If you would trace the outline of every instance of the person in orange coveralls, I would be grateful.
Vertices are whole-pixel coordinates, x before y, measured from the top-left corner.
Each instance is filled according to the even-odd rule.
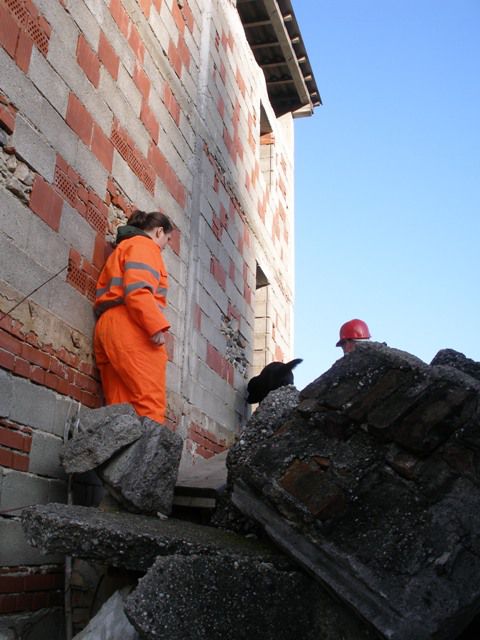
[[[131,403],[139,416],[146,416],[160,423],[164,423],[166,408],[166,376],[167,354],[165,344],[165,334],[171,326],[163,314],[167,299],[168,277],[162,255],[162,251],[170,241],[173,225],[167,216],[160,212],[148,213],[136,210],[130,217],[127,225],[120,227],[117,232],[116,248],[108,258],[98,278],[94,309],[98,318],[95,329],[94,348],[96,363],[100,373],[106,404]]]

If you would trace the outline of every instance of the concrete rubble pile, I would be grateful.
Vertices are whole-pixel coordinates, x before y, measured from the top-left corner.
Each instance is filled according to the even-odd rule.
[[[125,511],[112,513],[79,506],[52,504],[25,509],[22,524],[31,543],[46,552],[65,553],[136,573],[130,589],[104,606],[111,624],[122,625],[122,637],[181,640],[249,639],[288,640],[299,637],[326,640],[452,640],[471,637],[462,634],[480,611],[480,468],[480,365],[451,350],[440,351],[430,366],[408,353],[367,341],[299,393],[292,385],[271,392],[254,413],[227,458],[228,478],[224,500],[212,522],[234,532],[182,520],[151,517],[156,510],[167,514],[171,506],[170,480],[162,484],[161,474],[145,468],[157,459],[152,449],[171,455],[178,449],[153,431],[160,426],[140,419],[125,405],[89,412],[77,437],[85,439],[67,444],[63,458],[67,470],[95,468]],[[92,622],[78,639],[90,640],[105,633],[105,621]],[[136,487],[144,470],[154,491]],[[112,440],[98,428],[98,417],[111,426]],[[158,491],[163,494],[162,505],[151,498]],[[116,439],[122,443],[120,451],[111,449]],[[252,531],[272,539],[252,537]],[[175,463],[167,473],[175,476]],[[161,465],[169,466],[160,454]]]
[[[396,640],[457,639],[480,610],[480,464],[480,381],[464,371],[479,372],[465,356],[445,349],[430,366],[410,354],[371,342],[362,344],[301,392],[298,405],[273,434],[257,442],[241,440],[231,449],[227,460],[232,501],[240,511],[260,524],[276,543],[310,573],[330,589],[383,637]],[[261,405],[256,422],[261,426]]]
[[[179,438],[163,426],[137,416],[130,405],[114,405],[96,410],[81,410],[78,432],[66,444],[61,456],[67,473],[80,474],[94,470],[102,480],[106,489],[119,502],[114,511],[109,503],[106,510],[76,505],[52,504],[26,508],[22,514],[23,526],[30,543],[44,551],[55,549],[56,553],[70,555],[124,570],[131,583],[130,589],[115,592],[75,640],[96,640],[100,637],[115,637],[153,639],[167,637],[171,640],[213,640],[217,639],[248,640],[259,636],[266,640],[280,640],[333,638],[339,629],[346,640],[370,640],[374,637],[360,622],[299,567],[273,545],[220,529],[173,518],[158,518],[151,515],[170,513],[182,444]]]

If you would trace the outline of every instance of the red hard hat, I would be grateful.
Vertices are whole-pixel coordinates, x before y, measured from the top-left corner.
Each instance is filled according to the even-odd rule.
[[[367,324],[363,321],[359,319],[353,319],[341,325],[340,332],[340,340],[336,344],[337,347],[341,345],[345,340],[360,339],[369,339],[371,336]]]

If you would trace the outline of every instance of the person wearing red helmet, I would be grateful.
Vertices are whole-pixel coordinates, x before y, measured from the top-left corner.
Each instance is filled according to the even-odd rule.
[[[363,320],[357,319],[352,319],[341,326],[340,331],[339,340],[336,344],[337,347],[342,347],[344,354],[352,352],[355,348],[358,341],[367,340],[371,337],[369,329],[367,325]]]

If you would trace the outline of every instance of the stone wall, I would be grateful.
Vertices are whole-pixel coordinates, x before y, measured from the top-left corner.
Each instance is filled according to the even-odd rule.
[[[66,480],[59,466],[57,454],[66,424],[79,403],[93,408],[103,403],[90,345],[94,323],[92,305],[96,278],[110,250],[116,227],[125,221],[133,208],[165,210],[177,227],[172,248],[165,255],[171,281],[169,305],[168,425],[183,437],[187,455],[208,457],[229,447],[246,416],[244,394],[247,378],[253,371],[255,308],[259,303],[267,320],[260,357],[281,359],[291,356],[293,283],[292,206],[293,121],[290,113],[276,120],[263,77],[246,39],[234,2],[227,0],[1,0],[0,5],[0,323],[0,525],[1,533],[0,614],[17,614],[56,604],[57,578],[45,580],[31,576],[57,575],[61,558],[43,558],[25,544],[16,519],[24,504],[66,500]],[[257,265],[268,283],[268,305],[255,296],[259,284]],[[35,583],[42,595],[27,601],[23,596]]]

